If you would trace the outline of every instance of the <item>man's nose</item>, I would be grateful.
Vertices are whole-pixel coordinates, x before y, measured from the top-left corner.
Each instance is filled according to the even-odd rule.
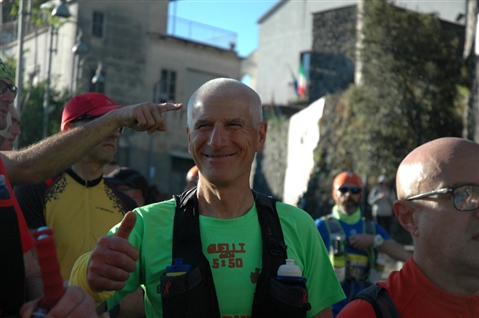
[[[217,149],[227,144],[228,138],[228,134],[223,125],[221,124],[215,124],[211,132],[208,143],[213,149]]]

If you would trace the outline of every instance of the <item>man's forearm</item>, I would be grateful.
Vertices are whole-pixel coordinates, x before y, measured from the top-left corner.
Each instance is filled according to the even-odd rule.
[[[146,131],[150,132],[167,130],[163,120],[162,113],[173,110],[181,109],[182,104],[161,104],[145,103],[137,105],[124,107],[112,111],[84,125],[69,130],[63,133],[59,133],[25,149],[17,151],[3,152],[1,154],[8,172],[10,183],[14,185],[38,183],[62,171],[79,160],[90,150],[110,135],[114,130],[124,126],[140,131]]]
[[[110,134],[115,129],[108,130],[94,121],[84,126],[75,128],[63,133],[59,133],[27,148],[18,151],[6,152],[1,152],[12,185],[29,184],[40,182],[62,171],[81,159],[87,152],[98,144]]]
[[[392,239],[386,241],[380,246],[378,248],[379,251],[386,254],[394,259],[399,261],[406,262],[407,260],[411,255],[411,253],[407,251],[404,247]]]

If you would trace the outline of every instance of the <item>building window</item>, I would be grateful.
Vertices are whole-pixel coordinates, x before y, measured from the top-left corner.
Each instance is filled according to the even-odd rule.
[[[160,103],[170,102],[174,102],[176,99],[176,71],[169,70],[165,69],[161,69],[161,74],[160,81],[159,100]]]
[[[103,37],[103,32],[104,14],[101,12],[95,11],[93,12],[92,25],[92,35],[96,37]]]

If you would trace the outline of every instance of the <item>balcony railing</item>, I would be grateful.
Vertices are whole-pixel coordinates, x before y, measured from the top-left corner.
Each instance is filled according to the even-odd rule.
[[[228,50],[234,49],[237,44],[237,33],[197,22],[173,16],[169,16],[167,33],[172,36],[209,45]],[[17,39],[18,35],[18,20],[14,20],[0,25],[1,30],[0,35],[0,45],[7,44]],[[27,22],[24,28],[25,36],[35,31],[38,27]]]
[[[174,16],[168,16],[167,34],[169,35],[209,45],[228,50],[235,48],[237,43],[237,33],[227,30],[215,27],[197,22]]]
[[[8,44],[9,43],[17,40],[18,34],[18,20],[14,20],[14,21],[7,22],[2,24],[0,24],[0,45]],[[35,32],[35,30],[42,28],[25,21],[24,30],[24,35],[27,35],[34,32]]]

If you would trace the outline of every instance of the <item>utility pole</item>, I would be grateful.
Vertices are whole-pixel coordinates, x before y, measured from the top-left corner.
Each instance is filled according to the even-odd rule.
[[[14,105],[20,115],[21,113],[21,98],[23,83],[22,75],[23,65],[23,56],[24,20],[26,13],[24,9],[26,0],[19,0],[19,10],[18,27],[17,50],[17,57],[16,74],[15,83],[17,87],[17,96],[14,102]]]

